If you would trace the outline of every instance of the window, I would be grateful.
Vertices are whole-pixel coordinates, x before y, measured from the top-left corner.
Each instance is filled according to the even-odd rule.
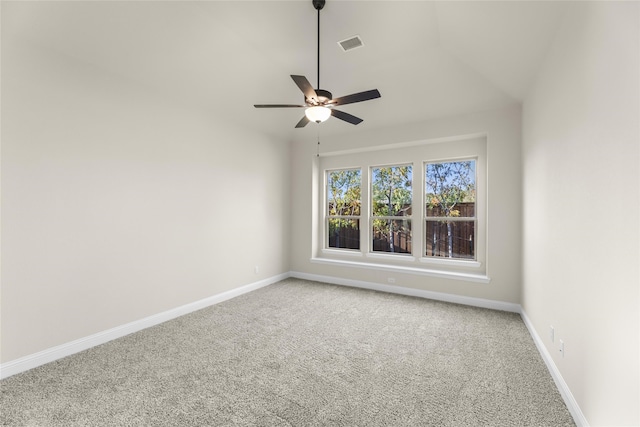
[[[416,142],[323,154],[316,162],[317,171],[313,214],[314,234],[312,250],[312,262],[373,270],[396,271],[411,274],[427,275],[487,283],[487,152],[486,137],[472,136],[467,138],[442,142]]]
[[[377,252],[412,254],[411,239],[412,185],[412,165],[406,165],[398,166],[378,167],[371,168],[371,236],[372,242],[371,251]]]
[[[466,259],[475,260],[476,224],[475,208],[476,196],[476,160],[467,160],[438,163],[425,163],[425,174],[425,251],[424,256],[428,257]]]
[[[326,242],[326,248],[360,249],[360,225],[361,203],[361,169],[344,169],[340,170],[327,171],[326,180],[327,209],[326,222],[327,237]]]

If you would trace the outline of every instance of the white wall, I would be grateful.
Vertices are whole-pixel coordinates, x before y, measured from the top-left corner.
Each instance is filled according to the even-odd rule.
[[[489,284],[395,272],[396,286],[473,297],[518,304],[520,300],[521,198],[520,164],[521,144],[520,107],[503,109],[370,131],[359,130],[339,136],[320,137],[322,153],[408,142],[478,134],[487,134],[488,218],[488,232],[487,273],[491,280]],[[386,285],[388,274],[360,268],[317,264],[310,261],[314,249],[313,222],[313,193],[314,159],[316,155],[316,141],[300,140],[292,142],[292,214],[291,267],[293,271],[308,274],[326,276]]]
[[[639,205],[640,85],[639,2],[580,2],[572,3],[535,84],[524,102],[523,127],[523,192],[524,196],[523,307],[546,346],[590,425],[640,425],[639,320]],[[565,357],[561,357],[557,347],[559,338],[565,342]],[[555,326],[556,339],[553,344],[549,337],[549,325]]]
[[[2,44],[2,267],[1,334],[3,363],[235,288],[289,271],[288,233],[289,195],[289,146],[216,120],[212,114],[183,107],[159,94],[148,93],[145,88],[64,57],[4,38]]]

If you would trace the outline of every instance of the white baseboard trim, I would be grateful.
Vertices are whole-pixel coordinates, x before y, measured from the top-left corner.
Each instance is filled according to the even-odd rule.
[[[234,289],[160,313],[73,341],[44,350],[0,365],[0,380],[28,370],[96,346],[184,315],[219,303],[280,281],[291,276],[287,272]]]
[[[520,314],[542,357],[545,362],[550,373],[557,387],[575,422],[578,427],[588,427],[589,425],[582,411],[556,365],[551,356],[527,315],[525,311],[521,309]]]
[[[0,380],[93,347],[204,308],[211,306],[291,277],[333,284],[424,298],[516,313],[520,314],[552,376],[564,400],[578,427],[589,427],[588,422],[561,374],[525,312],[519,304],[436,292],[341,278],[292,271],[265,279],[234,289],[123,325],[29,355],[0,365]]]
[[[520,313],[521,309],[520,304],[477,298],[457,295],[389,285],[375,283],[341,278],[337,277],[311,274],[292,271],[289,276],[293,277],[308,280],[323,282],[333,284],[379,291],[436,300],[478,307],[511,312]]]

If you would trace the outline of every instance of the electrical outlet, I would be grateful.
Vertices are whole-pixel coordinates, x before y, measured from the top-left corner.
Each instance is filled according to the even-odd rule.
[[[553,325],[550,326],[549,335],[550,339],[553,344],[555,337],[555,331]]]
[[[388,279],[388,283],[390,284],[394,284],[396,283],[396,279],[393,277],[389,277]]]
[[[260,273],[259,272],[259,267],[257,264],[254,268],[255,275],[256,274]]]
[[[565,354],[564,344],[563,340],[559,340],[559,350],[563,358],[564,358]]]

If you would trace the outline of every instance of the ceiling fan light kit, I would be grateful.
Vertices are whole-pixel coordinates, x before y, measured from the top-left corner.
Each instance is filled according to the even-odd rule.
[[[328,107],[320,106],[313,106],[315,107],[310,107],[305,110],[305,115],[309,120],[314,122],[319,123],[326,121],[331,115],[331,111]]]
[[[312,4],[318,12],[317,66],[318,88],[314,89],[305,76],[295,75],[291,75],[291,77],[304,95],[304,105],[286,104],[255,104],[254,108],[305,108],[305,116],[297,123],[296,128],[301,128],[311,121],[318,123],[324,122],[331,116],[355,125],[360,124],[363,120],[357,117],[334,108],[336,106],[343,105],[365,101],[381,97],[380,92],[376,89],[344,96],[333,100],[331,92],[319,88],[320,84],[320,10],[325,6],[325,0],[312,0]]]

